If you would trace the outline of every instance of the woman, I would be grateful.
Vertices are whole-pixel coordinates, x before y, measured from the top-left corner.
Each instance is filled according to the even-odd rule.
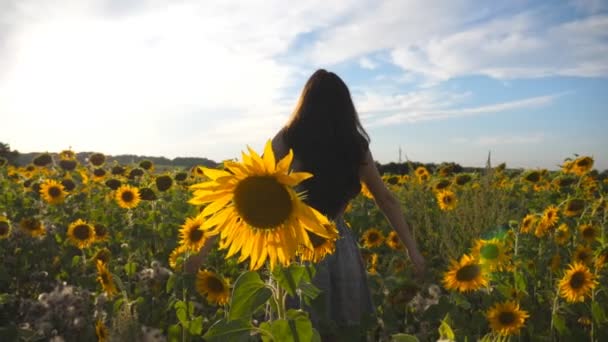
[[[297,106],[289,122],[273,139],[273,149],[278,160],[286,155],[291,148],[294,153],[293,170],[311,172],[313,177],[303,182],[300,191],[305,191],[305,202],[324,214],[335,222],[340,234],[334,254],[327,257],[317,266],[317,272],[313,281],[323,292],[324,309],[319,312],[311,309],[313,323],[322,331],[328,329],[321,323],[333,321],[334,334],[341,334],[346,331],[355,332],[373,311],[370,293],[367,283],[365,267],[355,240],[342,217],[348,202],[361,191],[361,181],[368,187],[378,205],[407,248],[416,272],[420,275],[424,270],[424,262],[401,211],[400,203],[384,184],[376,167],[369,148],[369,137],[361,125],[347,86],[336,74],[321,69],[316,71],[309,79],[304,87]]]
[[[382,181],[368,147],[369,137],[361,125],[347,86],[336,74],[321,69],[316,71],[307,81],[295,110],[287,125],[277,133],[272,142],[276,159],[280,161],[292,148],[294,153],[292,169],[312,173],[313,177],[302,182],[298,191],[305,191],[305,202],[336,222],[340,236],[336,243],[335,252],[316,265],[316,272],[313,283],[323,291],[313,308],[307,308],[311,313],[311,319],[316,328],[320,330],[324,341],[339,339],[352,341],[357,336],[364,336],[364,323],[374,312],[364,264],[355,239],[342,218],[347,203],[361,191],[361,181],[368,187],[379,207],[406,246],[416,272],[422,275],[425,264],[401,211],[399,202]],[[185,269],[195,272],[212,245],[207,242],[198,255],[190,258]]]

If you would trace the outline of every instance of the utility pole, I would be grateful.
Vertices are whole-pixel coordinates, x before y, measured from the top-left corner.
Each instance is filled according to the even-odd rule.
[[[398,161],[400,165],[402,162],[402,150],[400,145],[399,147],[399,156]]]

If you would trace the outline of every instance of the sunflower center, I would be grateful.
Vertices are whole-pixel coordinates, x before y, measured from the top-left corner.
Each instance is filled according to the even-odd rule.
[[[132,202],[134,199],[134,194],[130,191],[124,191],[121,195],[122,200],[127,203]]]
[[[587,260],[589,256],[588,255],[585,251],[580,251],[577,256],[577,258],[579,261],[583,261],[583,262]]]
[[[482,246],[480,250],[480,252],[481,256],[485,259],[491,260],[496,259],[499,255],[499,249],[497,245],[495,244],[487,244],[483,246]]]
[[[379,234],[373,232],[368,235],[368,241],[372,243],[377,242],[379,239]]]
[[[316,248],[322,245],[326,240],[326,239],[311,232],[308,232],[308,235],[311,242],[314,248]]]
[[[94,226],[95,234],[98,237],[105,237],[107,234],[107,228],[104,226],[100,224],[97,224]]]
[[[515,323],[517,318],[514,312],[508,311],[502,311],[498,316],[498,321],[504,326],[509,326]]]
[[[102,282],[104,285],[108,285],[110,282],[109,274],[105,272],[102,272],[100,275]]]
[[[474,265],[467,265],[460,268],[456,273],[456,279],[459,281],[471,281],[480,275],[481,271],[480,267],[476,264],[472,264]]]
[[[204,234],[199,228],[199,226],[193,226],[190,231],[189,234],[189,240],[192,242],[197,242],[201,240],[203,238]]]
[[[48,189],[48,194],[52,197],[54,198],[59,197],[61,196],[62,192],[60,188],[55,186],[53,186]]]
[[[449,204],[452,203],[452,197],[448,195],[447,195],[443,197],[443,201],[445,204]]]
[[[571,276],[569,284],[572,289],[577,290],[581,288],[585,283],[586,279],[585,274],[582,272],[576,272]]]
[[[0,236],[3,236],[7,234],[9,230],[9,225],[8,223],[4,221],[0,221]]]
[[[276,228],[287,220],[292,212],[293,208],[291,197],[285,186],[281,184],[273,176],[251,176],[239,182],[234,191],[234,200],[236,208],[241,217],[250,225],[256,228],[265,229],[269,229]]]
[[[79,240],[84,240],[82,241],[89,239],[91,234],[89,226],[84,224],[79,224],[74,228],[73,233],[75,237]]]
[[[583,234],[582,234],[584,238],[589,239],[594,238],[595,236],[595,231],[592,227],[588,227],[583,230]]]
[[[209,292],[214,293],[220,293],[224,290],[224,286],[220,279],[219,279],[215,277],[209,277],[207,280],[207,284],[206,284],[209,291]]]

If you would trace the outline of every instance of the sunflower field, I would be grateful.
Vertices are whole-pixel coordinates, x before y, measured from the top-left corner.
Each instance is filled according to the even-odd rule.
[[[125,165],[110,163],[102,153],[93,153],[81,164],[72,150],[38,155],[29,166],[17,167],[0,160],[0,341],[322,341],[304,307],[314,307],[322,294],[312,283],[316,263],[332,252],[339,235],[334,223],[304,203],[295,186],[313,174],[290,171],[293,154],[276,161],[269,143],[261,155],[249,148],[240,161],[225,161],[220,168],[166,169],[147,161]],[[567,157],[559,170],[510,170],[503,164],[476,172],[456,172],[450,165],[435,168],[410,167],[410,174],[384,174],[385,185],[397,196],[428,266],[424,278],[414,275],[405,249],[365,187],[346,209],[345,220],[359,242],[373,296],[375,316],[360,329],[340,336],[346,341],[608,341],[608,198],[608,178],[593,169],[594,159],[588,156]],[[204,249],[202,266],[190,271],[187,264]]]

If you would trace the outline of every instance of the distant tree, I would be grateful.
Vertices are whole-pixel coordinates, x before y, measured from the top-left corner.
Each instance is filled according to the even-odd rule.
[[[9,144],[0,142],[0,157],[5,158],[9,164],[13,164],[13,165],[17,163],[17,159],[19,156],[19,152],[16,150],[11,150],[10,146]]]

